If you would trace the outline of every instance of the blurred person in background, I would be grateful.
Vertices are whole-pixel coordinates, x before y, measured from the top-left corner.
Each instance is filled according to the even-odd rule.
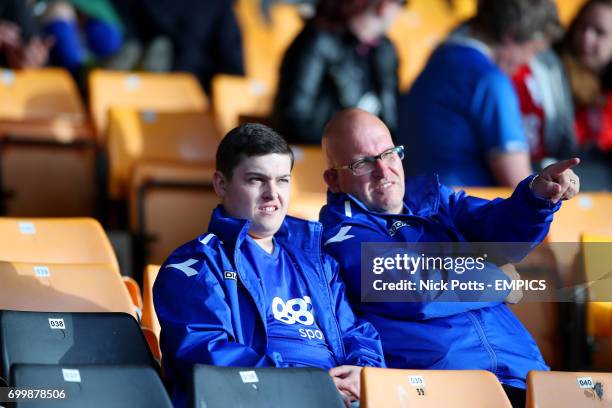
[[[199,79],[206,92],[210,95],[212,77],[220,72],[235,75],[244,75],[243,49],[240,29],[233,8],[233,0],[112,0],[123,19],[129,38],[141,44],[144,49],[150,49],[150,56],[145,58],[149,67],[157,67],[148,70],[167,70],[190,72]]]
[[[54,39],[54,44],[51,49],[50,60],[52,64],[66,68],[76,76],[83,75],[87,69],[93,66],[104,66],[106,60],[117,54],[122,47],[124,43],[122,22],[110,0],[57,0],[55,1],[46,1],[46,8],[42,16],[42,23],[46,34]]]
[[[425,172],[437,172],[442,183],[457,186],[488,186],[497,185],[514,187],[531,173],[529,145],[521,124],[521,114],[517,95],[510,78],[520,66],[528,63],[535,54],[545,48],[545,40],[551,30],[557,30],[559,25],[551,0],[481,0],[474,18],[437,48],[409,92],[400,98],[400,125],[397,139],[399,143],[409,146],[414,159],[405,164],[409,176]]]
[[[288,137],[288,142],[302,144],[319,144],[325,123],[336,113],[345,108],[358,107],[380,117],[393,132],[397,128],[398,61],[395,49],[385,34],[404,2],[396,0],[320,0],[316,6],[315,16],[306,23],[304,28],[287,50],[282,62],[274,112],[274,121],[279,130]]]
[[[2,0],[0,3],[0,66],[2,66],[14,69],[40,67],[46,64],[48,58],[49,50],[53,43],[52,39],[42,39],[39,28],[33,12],[33,2],[25,0]]]
[[[562,37],[563,32],[560,26],[556,30],[552,24],[550,30],[542,39],[542,51],[515,72],[512,79],[518,95],[522,117],[523,129],[529,143],[531,160],[534,170],[538,171],[555,161],[576,155],[576,137],[574,125],[574,109],[569,82],[562,62],[552,47],[554,43]],[[551,21],[557,20],[557,12],[556,7],[551,7]]]
[[[585,181],[584,186],[585,190],[612,190],[612,17],[612,0],[591,0],[586,2],[573,21],[559,49],[561,57],[568,74],[573,98],[576,109],[575,119],[578,142],[581,150],[579,155],[583,162],[579,173]]]

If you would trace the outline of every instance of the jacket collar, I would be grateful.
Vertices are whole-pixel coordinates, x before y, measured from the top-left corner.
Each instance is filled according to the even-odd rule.
[[[317,250],[320,244],[321,226],[318,222],[311,222],[288,216],[286,216],[279,230],[274,236],[277,242],[283,245],[296,247],[302,250],[311,251]],[[239,247],[246,238],[251,222],[250,220],[240,219],[229,216],[222,206],[218,205],[214,210],[211,217],[208,230],[219,238],[222,242],[233,247]]]
[[[422,217],[426,217],[434,215],[438,213],[440,198],[440,186],[439,179],[437,174],[427,174],[409,178],[406,182],[405,188],[404,203],[410,212],[404,215],[414,215]],[[344,193],[333,193],[328,191],[327,202],[330,207],[336,208],[343,205],[348,199],[363,212],[377,216],[384,216],[385,214],[369,210],[359,199],[352,195]]]

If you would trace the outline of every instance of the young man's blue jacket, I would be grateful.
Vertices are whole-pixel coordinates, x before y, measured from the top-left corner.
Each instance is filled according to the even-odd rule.
[[[165,373],[174,384],[173,400],[178,405],[184,405],[193,363],[223,366],[285,367],[281,353],[267,351],[266,307],[262,286],[257,276],[245,273],[242,250],[250,225],[249,221],[229,217],[220,206],[213,213],[208,232],[174,251],[161,268],[153,289],[155,307],[161,326],[161,346]],[[294,260],[297,270],[301,272],[308,288],[313,307],[317,311],[317,323],[339,365],[385,366],[379,335],[370,323],[356,317],[347,301],[344,285],[340,279],[337,263],[328,255],[321,252],[321,224],[287,217],[275,237],[276,243],[284,248]]]
[[[505,303],[431,302],[380,302],[370,303],[361,301],[360,250],[362,242],[438,242],[442,240],[462,242],[529,242],[534,244],[525,246],[524,256],[546,236],[553,214],[560,206],[535,197],[529,187],[532,176],[521,182],[510,198],[490,201],[468,196],[463,192],[456,193],[439,183],[437,175],[415,177],[407,181],[404,202],[411,214],[393,215],[370,211],[352,195],[328,193],[328,203],[321,211],[320,218],[324,228],[324,250],[333,256],[340,264],[342,276],[355,311],[362,317],[372,322],[381,335],[386,362],[389,367],[439,369],[486,369],[497,375],[501,382],[524,389],[527,371],[548,369],[533,339]]]

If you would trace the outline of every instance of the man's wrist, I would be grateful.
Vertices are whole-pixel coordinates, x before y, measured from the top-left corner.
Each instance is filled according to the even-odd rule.
[[[536,193],[533,187],[535,181],[540,177],[539,174],[536,174],[531,180],[529,184],[529,189],[535,198],[542,200],[549,201],[549,199],[542,197]]]

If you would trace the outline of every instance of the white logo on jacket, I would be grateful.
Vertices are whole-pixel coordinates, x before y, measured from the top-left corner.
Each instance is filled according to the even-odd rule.
[[[302,298],[297,298],[291,299],[286,302],[285,303],[281,297],[275,297],[272,302],[272,311],[275,319],[289,325],[292,325],[297,323],[306,326],[312,326],[315,322],[311,300],[309,296],[305,296]],[[323,341],[324,337],[320,330],[315,330],[302,328],[299,329],[300,337],[311,339],[315,338]]]
[[[397,233],[400,228],[410,225],[404,222],[405,221],[397,220],[399,221],[395,221],[392,225],[391,228],[389,228],[388,232],[391,237],[395,236]]]

